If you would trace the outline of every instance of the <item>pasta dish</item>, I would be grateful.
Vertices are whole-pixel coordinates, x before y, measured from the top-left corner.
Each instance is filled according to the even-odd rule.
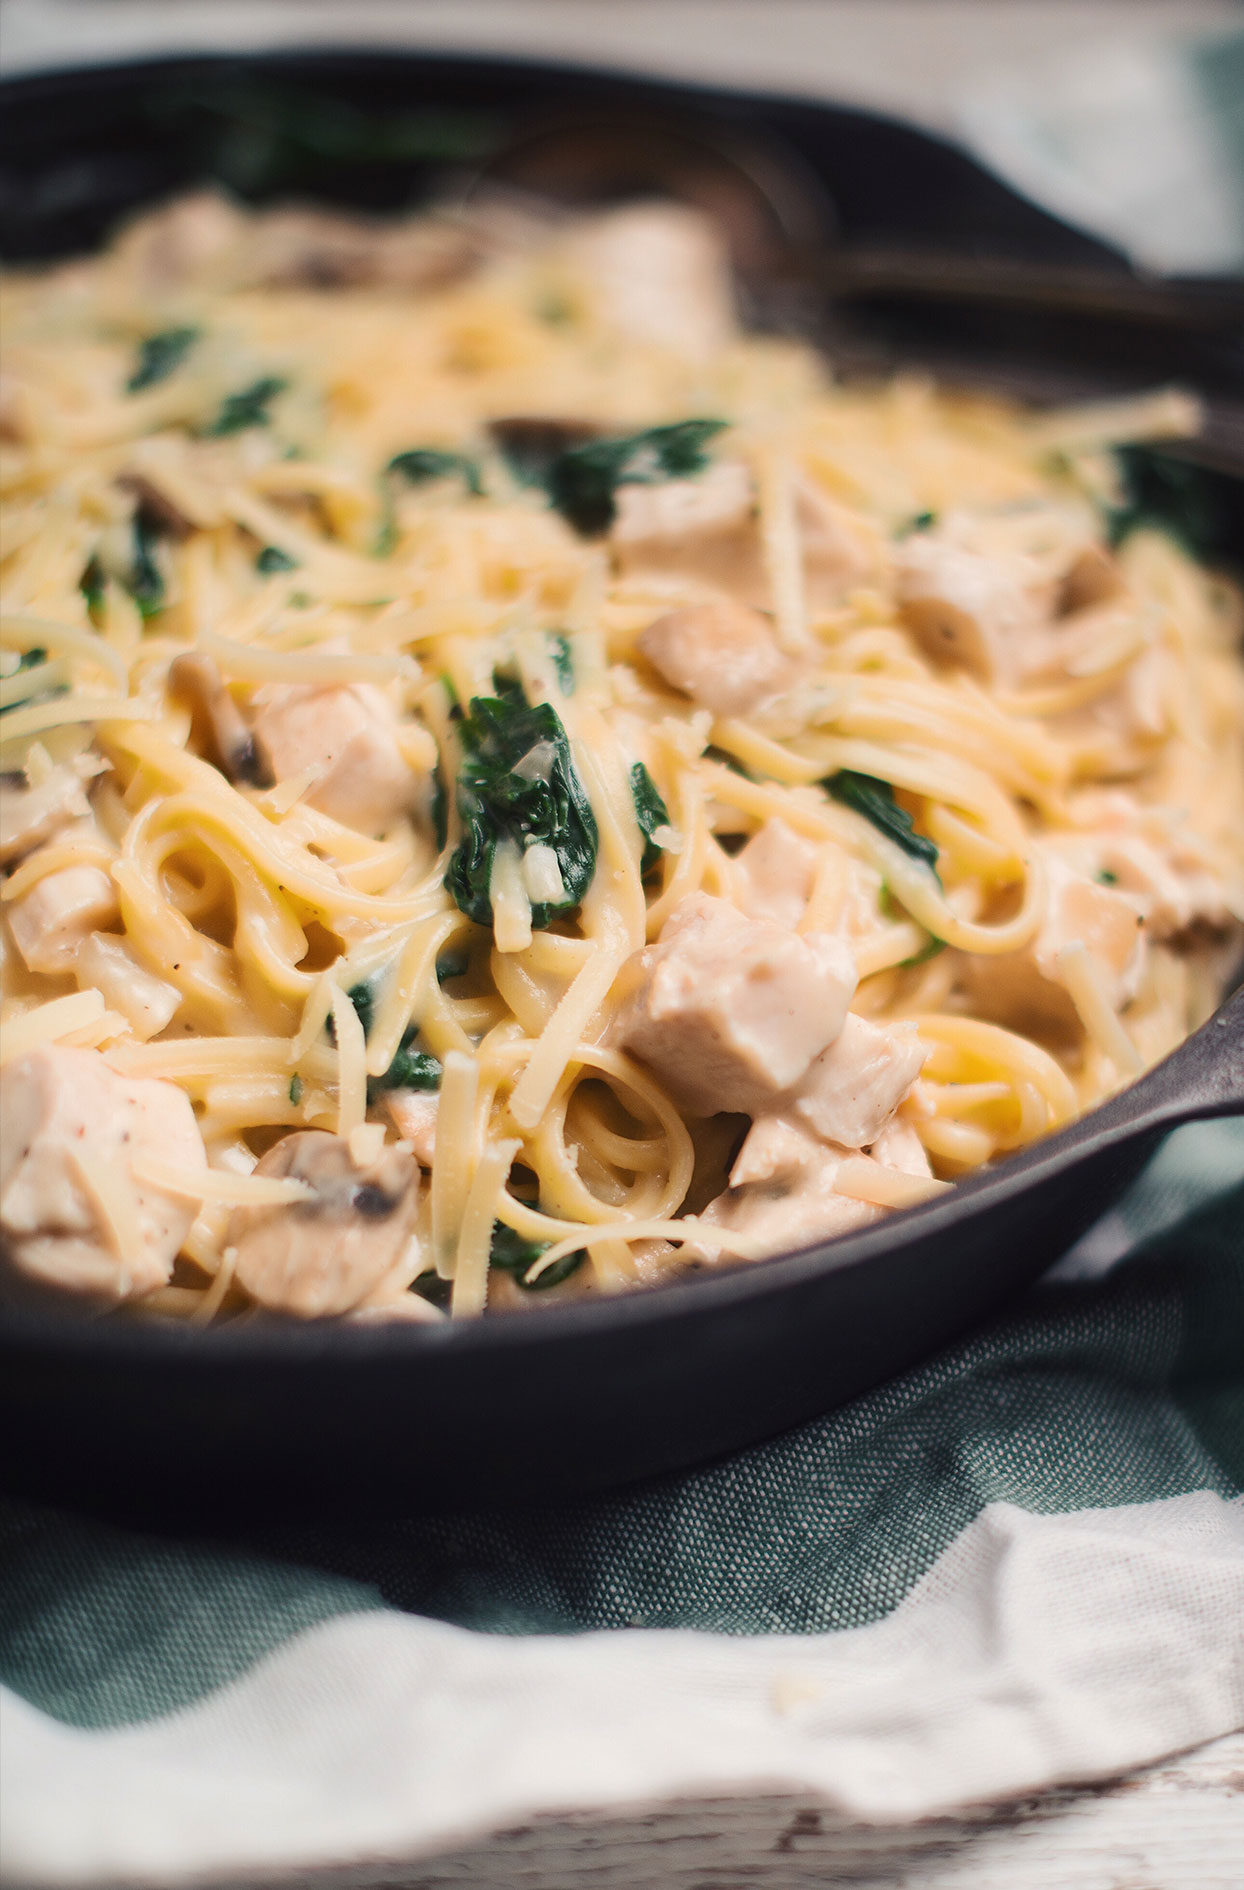
[[[0,687],[2,922],[0,1268],[5,1296],[205,1323],[270,1317],[440,1320],[631,1287],[813,1245],[920,1202],[1090,1109],[1168,1052],[1215,1010],[1244,935],[1244,680],[1241,595],[1137,500],[1143,443],[1196,432],[1196,402],[1174,389],[1095,407],[1032,412],[909,377],[844,386],[810,347],[743,331],[717,239],[689,209],[641,204],[575,223],[507,205],[380,226],[296,208],[249,213],[202,195],[144,217],[97,257],[7,279],[0,422],[5,520]]]

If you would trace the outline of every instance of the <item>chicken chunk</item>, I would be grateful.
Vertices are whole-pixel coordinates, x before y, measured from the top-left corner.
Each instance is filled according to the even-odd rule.
[[[1068,844],[1067,852],[1075,851],[1082,872],[1109,877],[1104,881],[1134,901],[1153,937],[1168,938],[1199,923],[1222,930],[1244,915],[1244,882],[1229,883],[1211,849],[1176,815],[1161,807],[1146,807],[1124,789],[1090,789],[1077,796],[1072,812],[1085,831]]]
[[[847,1016],[837,1037],[812,1063],[792,1100],[793,1110],[823,1138],[850,1149],[863,1149],[876,1140],[917,1077],[929,1053],[910,1031],[882,1028],[853,1013]]]
[[[417,782],[397,743],[393,710],[381,692],[363,684],[350,686],[272,685],[255,692],[254,733],[259,754],[277,783],[315,769],[317,774],[306,796],[309,804],[346,825],[368,833],[378,833],[414,807]]]
[[[828,1146],[804,1126],[788,1116],[760,1116],[748,1135],[732,1169],[729,1188],[705,1209],[699,1220],[705,1235],[682,1250],[684,1258],[718,1259],[729,1254],[729,1248],[712,1243],[711,1229],[716,1227],[745,1235],[758,1242],[764,1255],[790,1251],[858,1229],[880,1219],[885,1209],[837,1193],[835,1183],[841,1163],[849,1151]]]
[[[145,969],[136,959],[125,939],[94,931],[78,946],[73,969],[81,987],[99,989],[109,1009],[125,1017],[137,1037],[145,1042],[165,1028],[181,1004],[182,994],[176,987]]]
[[[114,922],[120,914],[111,877],[97,866],[85,864],[49,872],[9,907],[9,926],[16,946],[31,971],[59,976],[70,971],[80,946],[89,934]]]
[[[666,202],[636,203],[594,218],[572,230],[566,244],[567,257],[591,279],[608,320],[631,339],[659,345],[691,358],[706,357],[727,343],[735,333],[736,319],[729,259],[713,225],[705,216],[687,206]]]
[[[904,622],[935,660],[969,669],[985,682],[1015,682],[1019,668],[1016,646],[1031,645],[1048,623],[1054,600],[1054,588],[1040,571],[1034,571],[1023,561],[988,556],[929,532],[910,538],[896,556],[898,601]]]
[[[311,1190],[306,1200],[271,1207],[238,1209],[231,1218],[227,1240],[236,1250],[235,1274],[241,1286],[264,1308],[305,1318],[342,1316],[369,1298],[401,1262],[413,1233],[418,1201],[419,1169],[411,1156],[390,1145],[365,1166],[357,1163],[346,1140],[323,1131],[309,1130],[287,1134],[260,1159],[255,1174],[300,1180]]]
[[[0,1232],[10,1285],[81,1295],[103,1305],[139,1297],[166,1283],[196,1210],[193,1201],[134,1178],[145,1163],[191,1175],[207,1165],[191,1102],[182,1090],[167,1081],[121,1077],[95,1051],[56,1046],[41,1048],[16,1059],[0,1072],[0,1112],[5,1130],[0,1155]]]
[[[41,781],[29,784],[22,774],[6,774],[0,778],[0,865],[16,862],[72,821],[88,817],[90,810],[81,779],[71,767],[55,766]]]
[[[1012,1027],[1062,1036],[1073,1034],[1079,1028],[1078,1014],[1061,976],[1061,955],[1068,946],[1083,946],[1106,977],[1106,1001],[1118,1011],[1136,994],[1143,972],[1147,946],[1143,914],[1135,896],[1085,875],[1048,847],[1042,852],[1048,884],[1046,917],[1031,946],[1020,952],[965,959],[964,980],[978,1012]]]
[[[781,820],[773,816],[753,835],[738,855],[737,866],[744,882],[742,902],[748,914],[794,930],[804,915],[812,890],[820,848]]]
[[[609,543],[622,574],[639,578],[688,578],[712,586],[743,602],[766,603],[769,589],[756,523],[756,501],[750,470],[739,461],[718,460],[696,477],[653,484],[623,484],[615,492],[616,512]]]
[[[671,686],[722,718],[742,714],[780,685],[788,665],[775,640],[771,626],[764,617],[747,606],[723,599],[670,612],[651,622],[639,639],[639,650]]]
[[[841,941],[819,935],[801,937],[767,921],[748,919],[724,901],[694,894],[675,909],[656,944],[637,954],[630,968],[634,986],[620,1010],[617,1039],[654,1070],[676,1101],[692,1113],[706,1115],[736,1111],[753,1115],[801,1079],[813,1059],[840,1031],[857,981],[853,956]]]

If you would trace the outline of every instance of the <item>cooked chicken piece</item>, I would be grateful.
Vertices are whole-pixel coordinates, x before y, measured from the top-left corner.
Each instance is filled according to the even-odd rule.
[[[710,1204],[699,1218],[705,1237],[683,1248],[683,1258],[728,1259],[731,1249],[713,1244],[710,1229],[718,1226],[759,1241],[764,1254],[798,1249],[868,1225],[882,1216],[884,1209],[837,1193],[835,1183],[840,1165],[848,1150],[831,1148],[790,1116],[760,1116],[749,1134],[731,1172],[729,1189]]]
[[[22,774],[6,774],[0,778],[0,863],[7,864],[18,861],[42,842],[74,820],[89,817],[90,811],[81,779],[68,765],[57,765],[42,781],[29,785]]]
[[[395,1089],[386,1092],[384,1100],[399,1137],[410,1145],[417,1161],[426,1169],[431,1169],[434,1157],[439,1097],[438,1093],[405,1089]]]
[[[1165,809],[1144,806],[1122,789],[1093,789],[1080,794],[1074,804],[1075,817],[1090,829],[1077,842],[1075,863],[1085,872],[1108,874],[1119,892],[1131,896],[1153,937],[1168,938],[1200,922],[1220,930],[1244,915],[1244,884],[1227,885],[1220,869],[1196,834]]]
[[[811,608],[827,608],[839,603],[850,589],[878,578],[882,564],[880,538],[875,526],[848,511],[817,488],[801,483],[796,496],[796,515],[802,550],[806,599]]]
[[[146,970],[134,957],[125,939],[94,931],[78,946],[73,969],[81,988],[98,988],[109,1008],[127,1019],[136,1037],[146,1042],[166,1027],[181,1004],[182,994],[176,987]]]
[[[266,773],[259,755],[256,739],[233,696],[225,686],[214,660],[196,651],[177,656],[170,666],[168,676],[170,689],[187,700],[193,708],[198,726],[194,731],[230,781],[260,786],[265,785]]]
[[[70,971],[79,948],[87,935],[116,921],[119,913],[115,890],[109,875],[97,866],[83,864],[48,873],[8,908],[9,925],[16,946],[31,971],[59,975]]]
[[[756,525],[756,500],[750,472],[741,462],[719,459],[695,477],[649,485],[624,483],[615,493],[616,512],[609,543],[622,573],[632,577],[689,578],[710,585],[743,601],[764,604],[768,599],[769,586]]]
[[[448,225],[366,223],[333,212],[287,207],[251,214],[238,213],[218,192],[208,190],[184,197],[135,221],[117,246],[118,261],[137,272],[141,289],[156,296],[202,284],[226,289],[271,286],[331,287],[370,284],[416,290],[441,286],[471,268],[476,247],[464,233]]]
[[[1051,846],[1042,849],[1048,888],[1046,917],[1032,945],[1021,952],[965,958],[963,976],[977,1012],[1014,1028],[1071,1036],[1079,1029],[1078,1013],[1063,981],[1060,956],[1070,944],[1083,946],[1107,977],[1106,1000],[1119,1011],[1137,992],[1145,963],[1146,933],[1138,898],[1083,874],[1067,863]]]
[[[643,655],[671,686],[722,718],[742,714],[781,684],[790,666],[776,643],[769,620],[748,606],[724,599],[671,611],[652,622],[640,636],[638,646]]]
[[[178,199],[134,221],[116,245],[114,255],[122,268],[137,273],[139,293],[158,295],[216,277],[232,252],[236,253],[247,239],[249,220],[214,190],[204,190]]]
[[[926,1149],[913,1125],[902,1117],[896,1115],[887,1122],[867,1152],[883,1166],[906,1174],[923,1178],[931,1178],[932,1170]]]
[[[565,243],[566,256],[590,278],[599,294],[602,313],[630,339],[653,343],[692,358],[707,356],[725,345],[737,331],[729,258],[711,221],[700,213],[679,203],[636,203],[594,218],[573,230]]]
[[[792,1109],[824,1139],[851,1149],[865,1148],[876,1140],[917,1077],[929,1053],[909,1030],[881,1028],[853,1013],[848,1014],[838,1035],[813,1061],[792,1100]]]
[[[746,913],[794,930],[803,916],[812,890],[820,848],[775,816],[766,821],[741,850],[736,863],[744,881],[742,902]]]
[[[203,1145],[188,1096],[168,1081],[122,1077],[111,1070],[97,1051],[56,1046],[38,1049],[14,1060],[0,1074],[0,1112],[5,1130],[0,1151],[0,1235],[12,1285],[17,1283],[81,1295],[105,1303],[140,1297],[166,1282],[196,1211],[196,1203],[135,1179],[133,1169],[148,1164],[191,1175],[207,1166]]]
[[[361,1167],[353,1158],[347,1140],[323,1131],[309,1130],[287,1134],[263,1155],[254,1173],[303,1181],[311,1191],[306,1200],[271,1207],[237,1209],[231,1218],[227,1239],[236,1250],[235,1274],[240,1285],[264,1308],[307,1318],[334,1317],[350,1311],[372,1296],[401,1260],[415,1227],[420,1172],[412,1157],[389,1145],[375,1161]]]
[[[316,769],[316,778],[305,796],[310,805],[360,831],[376,834],[413,809],[417,783],[396,741],[394,713],[382,692],[366,684],[349,686],[267,685],[254,693],[254,732],[260,757],[277,783]]]
[[[683,901],[666,921],[659,942],[637,954],[630,967],[634,984],[617,1021],[617,1040],[654,1070],[674,1099],[693,1114],[756,1113],[801,1079],[813,1059],[840,1031],[856,982],[853,955],[841,941],[814,934],[803,938],[767,921],[746,918],[726,902],[699,893]]]
[[[1118,572],[1081,514],[1047,506],[981,517],[953,512],[932,529],[910,535],[895,551],[896,594],[903,620],[937,661],[968,668],[987,683],[1013,686],[1035,677],[1059,675],[1094,637],[1093,625],[1077,625],[1072,614],[1112,596],[1122,587]]]
[[[1042,637],[1054,604],[1054,588],[1044,573],[1021,558],[1002,559],[966,548],[931,531],[910,537],[896,552],[897,595],[904,622],[935,660],[967,668],[987,683],[1015,683],[1021,668],[1017,649]]]
[[[475,246],[464,232],[448,224],[370,221],[324,210],[288,207],[264,212],[251,220],[252,239],[240,264],[240,286],[303,287],[314,289],[373,286],[418,291],[443,287],[469,272],[475,261]]]

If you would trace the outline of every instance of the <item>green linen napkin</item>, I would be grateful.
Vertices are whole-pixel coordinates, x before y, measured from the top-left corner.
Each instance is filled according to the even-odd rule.
[[[1244,1722],[1244,1123],[1222,1124],[1174,1137],[1121,1209],[1012,1312],[901,1379],[797,1431],[724,1463],[589,1502],[358,1527],[285,1527],[231,1542],[162,1539],[12,1503],[0,1513],[0,1716],[3,1852],[13,1873],[42,1882],[171,1881],[205,1870],[290,1869],[415,1853],[532,1813],[773,1781],[816,1791],[859,1817],[909,1816],[1137,1764]]]

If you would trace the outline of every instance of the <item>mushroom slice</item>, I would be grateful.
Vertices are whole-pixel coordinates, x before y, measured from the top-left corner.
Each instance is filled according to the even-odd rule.
[[[260,756],[255,738],[236,702],[225,686],[215,663],[200,652],[186,652],[174,660],[169,669],[169,687],[190,703],[222,771],[232,783],[241,781],[253,786],[270,786],[270,777]]]
[[[355,1161],[347,1140],[324,1131],[308,1130],[283,1136],[259,1161],[255,1174],[301,1181],[309,1191],[305,1199],[273,1207],[237,1209],[231,1219],[227,1242],[236,1249],[235,1278],[261,1307],[305,1318],[333,1317],[347,1313],[372,1295],[399,1264],[414,1229],[420,1170],[410,1155],[390,1145],[371,1163]]]

